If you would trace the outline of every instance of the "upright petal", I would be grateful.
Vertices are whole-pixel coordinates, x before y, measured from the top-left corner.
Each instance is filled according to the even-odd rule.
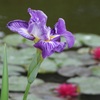
[[[57,34],[66,38],[66,42],[68,46],[68,48],[71,48],[74,44],[75,40],[74,36],[71,32],[67,31],[66,27],[65,22],[62,18],[59,18],[58,22],[56,23],[53,30],[51,31],[55,33],[51,33],[53,34]]]
[[[44,14],[45,13],[40,10],[33,10],[30,8],[28,8],[28,11],[31,16],[31,19],[35,22],[40,22],[42,24],[46,24],[47,18],[48,17]]]
[[[29,34],[27,30],[28,26],[28,23],[26,21],[18,20],[13,20],[15,21],[10,21],[7,25],[7,26],[11,31],[16,32],[17,32],[22,36],[28,39],[33,40],[35,38]]]
[[[57,23],[56,23],[54,27],[55,33],[60,34],[62,34],[66,32],[66,27],[64,19],[60,18],[59,18]]]
[[[63,51],[63,50],[65,46],[65,44],[64,43],[60,43],[55,41],[51,41],[47,42],[41,40],[34,45],[35,47],[40,49],[42,52],[43,59],[44,58],[49,56],[56,51],[56,52],[60,52]]]
[[[40,37],[43,33],[42,34],[41,28],[38,24],[34,23],[30,23],[28,28],[28,32],[36,38],[40,39]]]
[[[28,30],[29,34],[33,35],[35,38],[44,40],[48,40],[50,38],[50,34],[51,28],[44,25],[41,25],[34,22],[33,22],[29,23],[29,25]]]

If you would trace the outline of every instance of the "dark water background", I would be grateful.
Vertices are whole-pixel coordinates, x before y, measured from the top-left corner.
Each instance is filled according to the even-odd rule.
[[[38,9],[42,10],[47,14],[48,18],[48,22],[47,24],[52,27],[58,19],[60,17],[64,18],[66,22],[67,26],[67,29],[73,32],[73,33],[78,32],[92,33],[96,34],[100,34],[100,0],[0,0],[0,31],[4,31],[6,34],[10,34],[11,33],[6,27],[7,22],[11,20],[18,19],[28,20],[29,18],[29,16],[27,12],[27,8],[31,7],[33,9]]]

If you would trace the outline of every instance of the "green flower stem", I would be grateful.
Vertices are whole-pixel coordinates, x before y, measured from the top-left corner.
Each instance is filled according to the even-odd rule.
[[[43,60],[41,53],[41,50],[37,49],[37,51],[33,58],[31,63],[29,67],[28,74],[27,79],[28,77],[28,82],[25,92],[23,99],[23,100],[27,100],[28,93],[30,88],[30,86],[36,78],[38,71]]]
[[[26,89],[24,95],[23,100],[27,100],[27,97],[30,89],[30,85],[32,84],[28,83],[27,84]]]

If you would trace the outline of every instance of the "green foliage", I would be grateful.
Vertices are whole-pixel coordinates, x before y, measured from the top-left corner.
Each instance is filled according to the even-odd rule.
[[[57,67],[55,62],[51,60],[47,59],[45,59],[41,65],[39,71],[39,73],[53,73],[57,71],[58,67]]]
[[[27,78],[23,76],[17,77],[19,76],[11,76],[9,79],[9,90],[12,91],[24,91],[27,84]],[[44,81],[40,79],[35,79],[34,83],[31,85],[34,86],[39,85],[44,83]]]
[[[75,77],[77,78],[72,78],[68,80],[68,82],[73,83],[74,83],[78,84],[80,88],[80,92],[84,94],[100,94],[100,78],[92,77]]]
[[[3,41],[8,45],[10,45],[16,47],[21,46],[19,45],[24,44],[28,46],[32,46],[34,42],[32,41],[30,41],[24,38],[17,34],[12,34],[14,35],[9,35],[4,38]]]
[[[38,55],[36,55],[35,56],[36,50],[33,46],[33,41],[30,41],[23,38],[17,34],[9,35],[5,37],[3,38],[5,39],[0,39],[0,76],[2,76],[2,69],[4,56],[3,53],[3,43],[6,42],[7,44],[7,49],[8,69],[10,78],[9,79],[9,90],[13,92],[23,92],[25,89],[27,81],[26,74],[26,70],[27,72],[29,68],[28,76],[30,80],[30,84],[33,80],[32,89],[30,89],[34,92],[31,93],[37,94],[37,91],[33,91],[34,90],[33,87],[38,87],[37,85],[40,85],[41,92],[45,93],[43,95],[49,92],[50,98],[53,100],[51,97],[53,97],[52,93],[48,90],[45,92],[44,92],[43,91],[42,83],[44,83],[43,80],[39,80],[39,84],[36,78],[35,82],[34,80],[39,69],[39,77],[41,74],[45,74],[50,73],[47,75],[52,75],[47,77],[49,78],[49,77],[56,80],[53,81],[61,81],[54,77],[52,73],[57,73],[62,76],[70,78],[75,77],[76,75],[83,79],[83,76],[85,76],[87,82],[85,82],[87,86],[83,86],[83,84],[80,85],[80,83],[76,82],[74,83],[78,83],[80,87],[81,87],[81,93],[88,94],[99,94],[100,88],[99,88],[97,89],[96,85],[99,87],[99,82],[98,80],[100,76],[100,69],[98,64],[100,64],[100,62],[97,61],[93,59],[93,58],[89,53],[92,47],[100,46],[99,44],[100,38],[100,36],[91,34],[83,34],[77,33],[76,35],[75,33],[76,41],[74,47],[70,51],[66,49],[64,52],[60,53],[55,53],[49,57],[50,58],[44,60],[42,64],[41,63],[43,61],[39,59],[42,58]],[[21,95],[18,97],[19,96],[15,96],[13,99],[14,93],[9,100],[17,100],[19,97],[19,100],[22,99],[22,94],[20,94],[20,93],[16,95]],[[37,64],[37,58],[40,62],[38,67],[36,66]],[[94,85],[91,83],[87,81],[89,80],[93,80]],[[29,66],[31,61],[33,57],[33,59],[30,69]],[[92,77],[90,76],[96,76],[92,78],[94,79],[89,79]],[[1,86],[1,77],[0,79],[0,88]],[[94,88],[92,88],[90,89],[89,85]],[[34,75],[33,73],[36,71],[36,72]],[[97,90],[97,92],[96,93],[96,88]],[[31,100],[31,99],[32,98],[28,99]],[[95,91],[92,90],[94,89]],[[34,99],[34,94],[33,97]],[[63,81],[63,77],[62,78]],[[35,84],[36,81],[36,85]]]
[[[3,70],[2,78],[2,82],[1,95],[1,100],[8,100],[8,96],[9,92],[8,85],[9,84],[8,81],[8,68],[7,59],[7,55],[6,44],[4,47],[4,57]]]
[[[92,71],[92,75],[99,76],[100,78],[100,65],[96,65],[98,66],[92,66],[91,71]]]

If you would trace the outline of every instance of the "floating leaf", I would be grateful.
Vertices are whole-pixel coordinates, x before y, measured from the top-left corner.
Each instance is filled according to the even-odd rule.
[[[24,73],[25,71],[21,66],[9,65],[8,66],[8,72],[10,73],[7,73],[11,76],[12,75],[20,75],[20,72]],[[0,64],[0,77],[2,74],[2,66],[4,65]]]
[[[76,47],[77,48],[82,46],[82,43],[80,41],[76,40],[75,41],[74,47]]]
[[[9,47],[11,48],[8,48],[8,63],[10,64],[23,65],[29,64],[31,59],[32,59],[33,55],[36,51],[36,49],[32,48],[27,48],[19,50],[17,50],[13,48]],[[1,62],[3,59],[2,48],[0,48],[0,50]]]
[[[12,91],[25,91],[25,88],[27,84],[27,78],[22,76],[16,77],[18,76],[12,76],[10,77],[9,78],[9,90]],[[44,80],[38,79],[36,79],[32,85],[32,86],[35,85],[33,86],[38,85],[45,83],[42,81]]]
[[[5,42],[9,45],[13,46],[17,46],[22,43],[23,43],[22,40],[23,42],[23,37],[21,37],[21,36],[17,34],[15,34],[11,35],[13,34],[9,35],[4,38],[4,42]]]
[[[100,66],[94,66],[90,67],[91,70],[93,75],[98,76],[100,77]]]
[[[80,62],[81,64],[78,66],[83,65],[83,66],[86,65],[90,65],[97,64],[97,63],[93,58],[92,60],[92,56],[88,53],[80,54],[78,52],[72,51],[68,51],[67,53],[69,57],[69,59],[72,59]],[[76,63],[71,63],[76,65],[78,64]]]
[[[50,58],[55,59],[67,59],[68,57],[67,53],[65,52],[61,52],[63,53],[55,53],[50,56]]]
[[[13,93],[11,96],[11,99],[9,100],[22,100],[23,99],[23,95],[17,94],[14,95]],[[32,94],[29,94],[27,100],[44,100],[42,99],[41,99],[38,97]]]
[[[62,66],[72,66],[70,65],[78,66],[82,66],[83,64],[83,62],[77,59],[71,58],[68,59],[64,61],[63,62]]]
[[[84,35],[86,34],[79,34],[79,33],[75,35],[76,39],[77,40],[84,44],[88,46],[95,47],[100,46],[100,42],[99,44],[100,40],[100,36],[92,34]]]
[[[100,94],[100,78],[92,77],[75,77],[77,78],[72,78],[68,80],[68,82],[73,83],[75,83],[79,85],[81,92],[81,93],[86,94]]]
[[[3,38],[5,36],[4,32],[0,31],[0,38]]]
[[[38,86],[35,86],[31,88],[31,93],[38,95],[38,96],[44,100],[65,100],[63,98],[59,98],[59,96],[55,94],[57,93],[54,92],[57,87],[58,89],[59,84],[57,83],[45,83]]]
[[[90,48],[82,48],[77,51],[79,54],[88,54],[90,52]]]
[[[5,42],[9,45],[14,46],[15,46],[15,47],[20,45],[21,44],[25,44],[31,46],[33,46],[34,42],[26,39],[22,37],[18,34],[14,34],[12,35],[12,34],[7,36],[3,39],[4,41]]]
[[[59,74],[63,76],[71,77],[76,75],[83,76],[87,76],[91,75],[91,72],[88,68],[82,67],[68,66],[66,67],[61,67],[58,71]]]
[[[47,59],[45,59],[41,65],[39,71],[39,73],[52,73],[57,71],[57,67],[55,63],[54,62],[54,61]]]

